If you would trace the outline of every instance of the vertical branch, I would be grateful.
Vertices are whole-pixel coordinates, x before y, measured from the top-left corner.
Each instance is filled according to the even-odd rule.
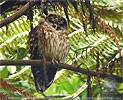
[[[112,61],[109,63],[110,74],[112,75],[113,71],[113,68],[115,61],[116,60]]]
[[[97,61],[96,70],[97,78],[100,89],[100,93],[102,96],[102,90],[100,82],[100,81],[99,68],[99,50],[97,48],[97,58],[96,63]]]
[[[81,5],[82,13],[80,11],[81,18],[82,16],[82,21],[85,33],[86,32],[87,33],[85,22],[83,16],[84,15],[85,17],[85,11],[83,5],[83,0],[80,0]],[[87,34],[86,33],[86,35],[87,35]]]
[[[84,16],[85,16],[85,11],[83,5],[83,0],[80,0],[81,6],[82,11]]]
[[[85,0],[86,7],[88,8],[90,13],[90,18],[89,16],[90,21],[92,21],[93,25],[92,28],[93,26],[93,31],[95,31],[95,22],[93,14],[92,7],[90,3],[90,0]]]
[[[122,69],[123,67],[123,57],[120,57],[120,62]]]
[[[43,27],[41,25],[42,30],[43,34],[42,32],[41,38],[41,42],[42,46],[41,50],[43,51],[41,51],[43,58],[43,69],[44,73],[43,73],[46,80],[47,81],[43,80],[46,82],[47,85],[48,81],[47,71],[46,67],[47,69],[46,64],[45,51],[46,44],[46,40]]]
[[[67,8],[68,8],[68,4],[67,0],[63,0],[61,3],[64,9],[65,14],[68,21],[68,26],[69,24],[69,20]]]
[[[31,2],[29,0],[29,13],[28,17],[30,21],[31,29],[32,32],[33,28],[33,11]]]
[[[70,0],[71,3],[77,12],[79,12],[78,8],[77,7],[77,1],[74,0]]]
[[[87,90],[87,100],[92,100],[92,96],[91,83],[91,79],[89,69],[87,68],[88,69],[88,73],[87,84],[88,85]]]

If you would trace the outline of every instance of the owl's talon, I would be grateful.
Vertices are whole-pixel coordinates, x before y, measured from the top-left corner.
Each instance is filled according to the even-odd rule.
[[[58,61],[54,59],[52,59],[52,63],[54,64],[58,64]]]

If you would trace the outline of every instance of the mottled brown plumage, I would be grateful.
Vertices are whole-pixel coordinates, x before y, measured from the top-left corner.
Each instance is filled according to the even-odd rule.
[[[31,59],[43,59],[45,63],[45,60],[52,61],[52,59],[54,59],[58,61],[64,60],[67,56],[69,51],[70,46],[69,41],[67,34],[68,34],[67,29],[67,22],[62,16],[55,14],[50,14],[45,18],[41,18],[38,25],[29,33],[29,38],[27,42],[28,44],[28,50],[31,55]],[[36,88],[39,93],[44,92],[52,83],[57,70],[57,68],[53,67],[47,67],[50,66],[56,66],[55,64],[51,64],[46,66],[46,64],[41,64],[43,65],[37,66],[31,66],[32,72],[34,77],[35,83]]]

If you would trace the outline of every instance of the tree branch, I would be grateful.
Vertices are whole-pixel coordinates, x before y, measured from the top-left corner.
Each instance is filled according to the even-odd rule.
[[[7,0],[9,1],[4,1],[1,3],[0,4],[1,12],[3,13],[4,12],[13,11],[10,9],[14,6],[16,6],[17,9],[19,5],[24,5],[28,2],[25,0],[15,0],[11,1],[13,0]]]
[[[0,60],[0,66],[9,65],[9,66],[12,65],[34,65],[32,66],[36,65],[34,66],[40,66],[42,62],[43,64],[43,61],[41,60]],[[77,72],[81,72],[80,73],[88,75],[88,70],[83,68],[81,68],[77,66],[67,65],[69,64],[58,63],[56,67],[57,67],[70,70]],[[100,77],[103,78],[107,78],[111,77],[118,81],[118,82],[122,82],[123,78],[123,77],[122,77],[115,75],[107,74],[109,73],[98,72]],[[96,71],[93,71],[89,70],[90,76],[94,76],[97,77]],[[47,61],[46,62],[47,65],[52,63],[53,62]],[[54,67],[56,66],[52,66],[50,67]]]
[[[0,22],[0,27],[4,26],[12,22],[20,17],[24,14],[25,14],[25,13],[29,8],[29,4],[30,2],[33,7],[34,3],[35,5],[37,0],[33,0],[29,2],[19,10],[17,12],[10,16],[6,18],[1,21]]]

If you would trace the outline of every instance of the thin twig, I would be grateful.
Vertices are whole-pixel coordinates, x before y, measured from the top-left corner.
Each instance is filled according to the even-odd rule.
[[[34,66],[40,66],[42,62],[43,64],[43,61],[41,60],[0,60],[0,66],[9,65],[9,66],[12,65],[34,65],[32,66],[36,65]],[[58,63],[57,66],[50,66],[53,67],[57,67],[70,70],[77,72],[81,72],[80,73],[88,75],[88,70],[77,66],[78,65],[74,66],[62,63]],[[107,78],[111,77],[115,79],[116,81],[121,82],[122,82],[123,78],[123,77],[118,76],[116,75],[112,75],[108,73],[99,72],[99,74],[100,78]],[[97,77],[96,71],[93,71],[89,70],[90,76],[93,76]],[[47,61],[46,60],[46,65],[48,65],[52,63],[53,62]]]

